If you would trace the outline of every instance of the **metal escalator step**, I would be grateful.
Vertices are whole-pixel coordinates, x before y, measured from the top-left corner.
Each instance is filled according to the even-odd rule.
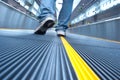
[[[73,68],[66,54],[66,52],[59,38],[54,36],[44,36],[30,35],[26,35],[24,36],[0,36],[0,57],[0,79],[3,80],[41,80],[77,80],[77,78]]]
[[[54,35],[48,35],[48,34],[43,36],[41,35],[28,34],[24,35],[17,35],[11,34],[13,35],[0,35],[0,80],[49,80],[73,80],[82,79],[77,73],[79,73],[81,75],[85,74],[83,79],[86,80],[86,73],[88,73],[87,76],[92,79],[94,78],[90,76],[89,70],[87,70],[83,67],[80,67],[87,63],[88,65],[99,78],[103,80],[119,80],[120,78],[120,67],[119,63],[120,57],[119,52],[120,54],[120,45],[111,43],[103,42],[104,41],[101,42],[95,39],[85,38],[81,38],[74,36],[69,36],[65,38],[70,44],[73,48],[69,48],[71,47],[65,49],[62,43],[59,37],[57,37]],[[80,69],[76,72],[75,67]],[[74,58],[72,62],[70,58],[71,56],[72,60]],[[74,68],[73,64],[77,65],[75,66]],[[83,72],[78,72],[81,71],[82,68]],[[71,50],[67,51],[67,49]],[[71,52],[69,53],[65,53],[67,52]],[[80,65],[77,64],[82,64]],[[87,72],[84,71],[86,70]]]
[[[119,64],[120,57],[119,52],[120,54],[120,48],[119,50],[120,45],[115,43],[112,43],[104,41],[104,42],[101,40],[93,39],[95,40],[85,37],[87,38],[80,38],[80,36],[76,37],[74,37],[74,39],[70,37],[68,37],[66,38],[70,44],[79,54],[84,60],[93,70],[100,78],[100,79],[105,80],[120,80],[120,62]]]
[[[67,41],[64,37],[61,37],[61,39],[65,48],[69,58],[75,71],[78,78],[78,80],[100,80],[100,79],[94,72],[87,64],[80,56],[79,54],[78,56],[78,54],[74,49]]]

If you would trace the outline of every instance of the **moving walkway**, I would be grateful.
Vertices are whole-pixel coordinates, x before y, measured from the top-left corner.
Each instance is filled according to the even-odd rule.
[[[0,30],[0,64],[1,68],[0,75],[1,80],[52,80],[81,80],[79,79],[86,80],[101,80],[99,79],[106,80],[119,80],[120,78],[120,61],[119,63],[120,57],[120,43],[118,42],[107,41],[86,36],[74,34],[67,32],[67,37],[57,37],[57,36],[54,30],[48,30],[47,34],[45,35],[36,35],[32,33],[35,31],[29,30],[2,30],[4,29]]]
[[[0,2],[0,10],[2,10],[1,14],[0,15],[1,19],[0,20],[0,80],[120,80],[120,39],[119,35],[120,29],[119,27],[120,23],[120,18],[115,19],[107,21],[100,22],[98,23],[94,23],[90,25],[85,25],[81,27],[72,28],[68,30],[67,35],[66,37],[58,37],[54,29],[49,29],[46,35],[36,35],[34,34],[34,30],[39,24],[37,20],[21,12],[2,2]],[[8,15],[9,12],[9,17]],[[10,17],[9,19],[7,18]]]

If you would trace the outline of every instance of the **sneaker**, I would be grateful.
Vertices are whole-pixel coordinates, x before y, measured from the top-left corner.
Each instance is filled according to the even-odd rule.
[[[57,36],[66,36],[66,35],[65,31],[61,30],[58,30],[57,32]]]
[[[40,24],[40,26],[35,30],[35,34],[45,34],[48,28],[51,28],[55,23],[55,19],[52,17],[46,17]]]

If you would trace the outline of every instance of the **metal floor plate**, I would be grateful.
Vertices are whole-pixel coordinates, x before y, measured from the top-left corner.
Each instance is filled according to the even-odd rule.
[[[0,36],[0,64],[1,68],[0,75],[1,76],[0,78],[4,80],[42,80],[77,80],[77,79],[76,75],[68,58],[65,50],[61,42],[60,38],[53,35],[46,35],[44,36],[31,34],[23,35],[19,35],[15,36],[7,34],[9,35],[8,36],[4,35]]]
[[[93,70],[94,71],[95,71],[98,76],[103,80],[119,80],[120,78],[120,44],[112,42],[108,42],[103,40],[95,39],[89,37],[77,35],[70,35],[72,34],[68,35],[72,37],[67,37],[68,42],[70,43],[79,54]]]
[[[35,35],[30,32],[18,32],[16,35],[16,32],[4,31],[0,31],[0,65],[1,69],[0,74],[0,78],[3,80],[31,80],[77,80],[77,78],[76,74],[68,57],[65,49],[59,37],[56,36],[54,32],[48,32],[48,34],[44,35]],[[120,78],[120,61],[120,44],[95,39],[81,36],[79,35],[75,35],[67,34],[66,38],[68,41],[72,46],[85,61],[97,75],[98,75],[100,79],[107,80],[119,80]]]

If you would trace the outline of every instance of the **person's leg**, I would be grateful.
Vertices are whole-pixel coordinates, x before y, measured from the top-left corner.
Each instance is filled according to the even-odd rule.
[[[63,6],[60,12],[58,20],[58,25],[56,27],[56,31],[62,30],[65,31],[68,27],[68,23],[71,15],[73,3],[73,0],[63,0]]]
[[[43,18],[50,15],[55,16],[56,5],[55,4],[56,0],[40,0],[40,6],[41,14],[39,16],[41,20]]]
[[[40,22],[40,26],[36,28],[38,29],[35,30],[35,34],[45,34],[47,29],[51,27],[55,24],[55,9],[56,11],[55,7],[56,5],[55,4],[56,0],[41,0],[40,2],[40,6],[41,14],[39,16]]]

